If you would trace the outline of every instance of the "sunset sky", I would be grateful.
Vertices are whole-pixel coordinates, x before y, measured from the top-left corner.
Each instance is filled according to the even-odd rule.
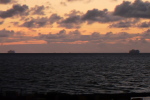
[[[0,0],[0,43],[1,41],[0,49],[0,53],[5,53],[9,50],[14,50],[18,53],[127,53],[131,49],[138,49],[144,53],[150,53],[150,0]]]

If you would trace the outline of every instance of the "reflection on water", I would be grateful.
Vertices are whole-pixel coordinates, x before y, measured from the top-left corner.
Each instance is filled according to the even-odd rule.
[[[0,58],[0,88],[7,89],[13,88],[26,90],[26,92],[38,91],[39,92],[45,92],[56,91],[66,93],[73,93],[71,94],[77,93],[81,94],[86,93],[131,93],[135,92],[137,93],[150,92],[149,87],[150,89],[150,54],[131,55],[127,54],[35,54],[17,54],[13,55],[3,54]]]

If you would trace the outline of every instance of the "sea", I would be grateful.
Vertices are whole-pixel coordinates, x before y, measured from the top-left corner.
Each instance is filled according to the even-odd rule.
[[[11,91],[21,91],[24,93],[29,93],[38,92],[40,93],[55,92],[71,94],[87,94],[102,93],[107,94],[113,93],[111,94],[120,93],[146,93],[150,92],[150,53],[145,54],[143,53],[138,54],[118,53],[37,53],[21,54],[17,53],[13,54],[9,54],[0,54],[0,92]]]

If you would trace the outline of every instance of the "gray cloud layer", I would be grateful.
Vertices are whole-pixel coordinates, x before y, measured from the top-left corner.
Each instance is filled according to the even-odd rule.
[[[84,42],[100,44],[102,43],[106,43],[108,44],[112,42],[112,43],[117,44],[118,42],[120,43],[124,43],[122,44],[127,43],[125,44],[130,43],[144,43],[149,42],[145,39],[150,39],[150,32],[148,29],[147,31],[140,34],[139,33],[131,34],[130,34],[126,32],[121,32],[114,34],[111,32],[109,32],[105,34],[101,34],[97,32],[94,32],[90,35],[82,35],[82,33],[78,30],[71,31],[67,34],[66,30],[61,30],[61,31],[55,34],[38,34],[40,35],[36,37],[36,39],[43,40],[44,40],[48,43],[65,43],[81,41]],[[134,38],[136,39],[133,39]]]
[[[4,30],[0,30],[0,42],[3,43],[19,42],[23,42],[25,43],[29,41],[33,41],[42,40],[46,41],[48,44],[61,45],[65,45],[69,44],[74,48],[76,48],[72,45],[77,45],[86,46],[86,48],[91,47],[89,46],[95,45],[97,49],[97,45],[98,47],[99,45],[100,49],[104,49],[103,52],[108,49],[111,48],[116,50],[125,49],[122,47],[128,48],[127,51],[131,46],[130,50],[133,47],[140,47],[144,45],[144,46],[148,46],[150,42],[148,41],[150,38],[150,30],[144,31],[146,32],[140,33],[130,34],[126,32],[120,32],[115,34],[111,32],[109,32],[105,34],[101,34],[97,32],[90,33],[92,34],[90,35],[84,35],[78,30],[71,31],[67,32],[66,30],[60,30],[58,33],[54,34],[41,34],[41,33],[37,36],[26,36],[25,34],[18,32],[11,31],[3,29]],[[86,51],[85,47],[84,46],[85,51]],[[110,53],[112,51],[111,49]],[[72,43],[74,44],[70,44],[71,43]],[[94,49],[95,51],[95,46]],[[60,47],[59,48],[60,50]]]

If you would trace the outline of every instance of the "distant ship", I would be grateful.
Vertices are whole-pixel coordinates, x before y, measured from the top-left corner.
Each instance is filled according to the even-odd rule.
[[[133,49],[128,52],[131,54],[139,54],[141,52],[138,50]]]
[[[15,53],[15,51],[13,50],[9,50],[8,53]]]

